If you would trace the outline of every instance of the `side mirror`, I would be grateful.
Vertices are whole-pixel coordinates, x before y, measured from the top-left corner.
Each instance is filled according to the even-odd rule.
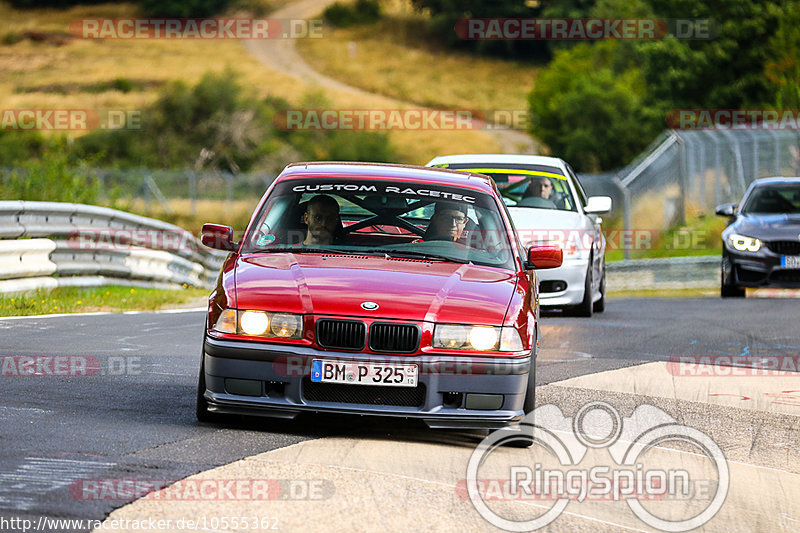
[[[545,269],[556,268],[562,265],[563,259],[563,252],[560,246],[547,246],[533,245],[528,252],[528,266],[537,269]]]
[[[599,214],[610,212],[612,208],[612,199],[607,196],[593,196],[588,198],[587,204],[584,208],[584,213]]]
[[[722,204],[716,207],[715,210],[716,215],[729,217],[733,217],[737,204],[733,203],[725,203],[727,204]]]
[[[211,248],[226,251],[234,251],[237,245],[233,240],[233,231],[231,227],[223,225],[207,223],[203,225],[201,237],[202,244]]]

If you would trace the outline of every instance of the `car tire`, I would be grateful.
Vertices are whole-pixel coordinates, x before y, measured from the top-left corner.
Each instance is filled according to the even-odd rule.
[[[745,289],[737,286],[729,280],[726,281],[725,274],[725,266],[724,263],[721,267],[720,275],[721,283],[721,298],[743,298],[747,295]],[[724,257],[723,259],[723,263],[730,260]],[[732,266],[728,265],[731,267],[727,270],[732,273]]]
[[[204,396],[206,389],[205,379],[204,362],[201,362],[198,384],[196,407],[196,417],[199,422],[212,423],[221,421],[222,417],[218,414],[209,412],[208,407],[208,403]]]
[[[585,279],[584,296],[582,301],[580,304],[571,307],[566,310],[569,315],[580,317],[591,317],[593,312],[592,291],[592,277],[593,273],[592,264],[592,259],[590,258],[586,276]]]
[[[600,286],[600,299],[593,304],[593,312],[600,313],[604,312],[605,308],[606,279],[605,266],[603,262],[603,272],[601,281]]]

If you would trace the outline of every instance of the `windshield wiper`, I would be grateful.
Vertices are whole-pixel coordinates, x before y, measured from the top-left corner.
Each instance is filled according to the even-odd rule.
[[[450,256],[443,255],[420,251],[410,250],[396,250],[392,249],[388,250],[384,249],[370,249],[365,252],[382,254],[388,257],[416,257],[440,261],[446,261],[467,264],[473,264],[470,260],[454,258]]]

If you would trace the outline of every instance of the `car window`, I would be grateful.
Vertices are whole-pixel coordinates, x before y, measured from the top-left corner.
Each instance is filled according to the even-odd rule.
[[[567,177],[558,168],[539,165],[510,165],[470,163],[462,164],[447,164],[448,169],[482,174],[491,177],[496,184],[503,198],[504,203],[508,206],[559,210],[566,211],[576,211],[576,201],[567,181]]]
[[[793,185],[782,184],[778,185],[763,185],[756,188],[752,191],[746,203],[742,208],[742,212],[746,214],[785,214],[800,213],[800,185]]]
[[[315,180],[288,180],[277,185],[257,215],[251,231],[245,238],[244,253],[293,250],[299,253],[311,247],[310,242],[324,242],[324,249],[346,253],[367,253],[418,256],[493,266],[514,269],[513,239],[509,237],[496,197],[486,193],[458,188],[404,182],[343,180],[336,178]],[[308,236],[313,230],[326,237],[322,241]],[[319,216],[325,223],[309,220],[308,216]],[[318,213],[321,204],[326,215]],[[331,211],[335,220],[330,220]]]
[[[570,165],[566,165],[567,170],[573,181],[580,202],[582,206],[586,206],[588,201],[587,196],[584,190],[580,181]]]

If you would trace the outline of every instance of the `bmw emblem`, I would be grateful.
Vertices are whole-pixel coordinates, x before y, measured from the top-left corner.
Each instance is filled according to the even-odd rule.
[[[380,307],[377,303],[369,301],[361,303],[361,308],[365,310],[370,311],[376,310]]]

